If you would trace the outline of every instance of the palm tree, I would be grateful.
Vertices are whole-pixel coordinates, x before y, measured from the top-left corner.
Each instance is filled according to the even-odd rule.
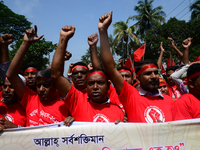
[[[136,30],[136,26],[132,25],[133,26],[128,27],[128,19],[126,22],[122,21],[117,22],[113,24],[114,28],[115,28],[113,32],[114,36],[115,36],[114,41],[114,46],[112,47],[119,47],[120,44],[122,46],[122,50],[124,50],[124,58],[125,60],[127,57],[128,51],[128,47],[129,39],[130,39],[135,43],[138,45],[139,45],[139,39],[138,39],[136,34],[133,32]],[[124,44],[126,48],[124,49]],[[122,43],[125,42],[125,44]],[[131,51],[128,52],[131,53]]]
[[[146,30],[147,30],[154,26],[159,25],[161,25],[161,23],[165,23],[165,16],[166,16],[165,12],[162,11],[162,6],[159,6],[153,9],[152,2],[153,4],[154,0],[139,0],[138,4],[134,9],[139,15],[130,16],[128,19],[132,19],[134,22],[135,20],[137,21],[135,25],[136,25],[138,30],[137,29],[137,33],[143,40]]]
[[[191,20],[199,19],[200,17],[200,0],[198,0],[190,6],[190,11],[192,11],[191,16]]]

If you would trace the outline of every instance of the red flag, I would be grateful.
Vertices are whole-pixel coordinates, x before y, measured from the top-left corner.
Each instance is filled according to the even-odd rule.
[[[175,66],[174,58],[172,58],[172,66]]]
[[[168,59],[167,67],[171,66],[171,52],[170,55]]]
[[[144,44],[133,53],[134,57],[134,61],[137,62],[141,61],[141,59],[145,53],[146,45],[146,41]]]
[[[198,55],[193,61],[193,62],[200,61],[200,55]]]
[[[163,64],[161,64],[161,74],[165,74],[166,72],[163,66]]]
[[[130,68],[132,72],[134,72],[133,67],[134,66],[131,60],[131,56],[129,54],[129,57],[124,65],[126,67]]]

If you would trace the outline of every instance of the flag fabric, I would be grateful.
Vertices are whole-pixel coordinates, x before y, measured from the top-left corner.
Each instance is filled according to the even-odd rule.
[[[170,55],[168,59],[167,67],[171,66],[171,52]]]
[[[174,58],[172,58],[172,66],[175,66]]]
[[[146,45],[146,41],[144,44],[133,53],[134,57],[134,61],[137,62],[141,61],[141,59],[145,53]]]
[[[131,57],[130,54],[127,60],[124,65],[126,67],[130,68],[133,74],[134,70],[134,67],[133,69],[134,65],[131,60]]]
[[[161,74],[165,74],[166,72],[163,66],[163,64],[161,64]]]
[[[200,55],[198,55],[193,61],[193,62],[200,61]]]

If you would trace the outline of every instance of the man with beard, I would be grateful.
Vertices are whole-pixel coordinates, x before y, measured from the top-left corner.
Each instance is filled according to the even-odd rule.
[[[0,37],[0,76],[1,76],[3,81],[4,81],[3,85],[1,88],[2,92],[1,90],[0,108],[0,125],[7,129],[10,128],[16,128],[20,126],[25,126],[26,121],[26,117],[25,114],[26,114],[25,110],[18,101],[18,98],[14,90],[11,85],[11,84],[6,77],[6,73],[8,68],[10,64],[8,51],[8,45],[12,43],[14,38],[12,34],[5,34]],[[24,80],[25,83],[25,79],[21,76]]]
[[[0,76],[2,79],[2,81],[5,81],[6,77],[6,73],[8,68],[10,64],[9,55],[9,51],[8,47],[10,43],[11,44],[12,43],[14,38],[12,34],[3,34],[5,35],[1,35],[0,38]],[[2,99],[2,92],[0,89],[0,99]],[[2,85],[1,83],[0,88]]]
[[[138,63],[136,70],[137,78],[140,84],[139,91],[135,88],[126,82],[124,80],[120,73],[118,72],[113,63],[113,58],[110,49],[107,30],[112,21],[112,11],[109,12],[111,13],[103,15],[99,18],[99,22],[98,27],[100,35],[101,55],[102,61],[106,72],[114,85],[115,89],[119,96],[119,98],[123,105],[127,114],[128,120],[130,122],[141,122],[148,123],[165,122],[172,121],[172,109],[173,101],[170,97],[166,95],[162,95],[158,89],[159,85],[159,80],[158,67],[156,62],[149,60],[143,61]]]
[[[1,100],[0,105],[1,109],[0,110],[0,114],[4,116],[6,118],[1,118],[0,116],[0,124],[3,125],[6,129],[11,128],[16,128],[20,126],[22,126],[24,127],[26,123],[26,112],[24,108],[23,108],[21,104],[19,104],[17,95],[12,87],[10,82],[9,82],[7,78],[6,79],[2,88],[2,94],[3,98]],[[22,75],[21,77],[23,78]]]

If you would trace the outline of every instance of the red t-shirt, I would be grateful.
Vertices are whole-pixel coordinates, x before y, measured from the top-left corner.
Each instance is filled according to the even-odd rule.
[[[108,94],[107,94],[111,101],[110,102],[115,104],[119,106],[125,114],[125,110],[122,104],[119,99],[119,97],[114,87],[110,85],[110,87],[108,91]]]
[[[2,92],[0,88],[0,101],[4,97],[2,96]],[[1,87],[0,87],[1,88]]]
[[[167,95],[164,95],[163,93],[164,98],[160,97],[161,96],[156,97],[146,96],[141,96],[137,89],[132,86],[126,82],[124,82],[119,98],[123,105],[127,114],[128,120],[128,122],[147,123],[156,123],[158,119],[164,122],[172,121],[172,110],[173,102],[172,98]]]
[[[76,121],[91,122],[114,122],[118,119],[120,119],[122,122],[124,118],[124,115],[121,109],[118,105],[112,103],[104,104],[95,103],[90,100],[88,100],[87,95],[88,97],[87,93],[83,93],[79,91],[72,85],[71,84],[71,88],[67,96],[64,101],[65,101],[66,105],[69,106],[69,110],[72,116],[73,117],[74,117]]]
[[[30,88],[26,87],[26,90],[20,103],[22,104],[22,105],[26,110],[26,115],[27,119],[26,126],[34,126],[50,124],[57,123],[65,120],[65,119],[68,115],[68,109],[64,102],[61,99],[60,101],[60,97],[56,91],[55,94],[55,100],[53,101],[44,102],[40,102],[40,99],[37,93],[31,90]]]
[[[0,118],[7,119],[2,115],[5,114],[7,113],[7,107],[4,103],[0,101]]]
[[[26,125],[26,112],[22,105],[18,103],[19,104],[12,104],[6,105],[7,108],[7,112],[5,112],[2,114],[6,119],[6,120],[10,121],[15,124],[17,125],[24,126]]]
[[[174,102],[173,111],[173,118],[174,122],[176,120],[183,120],[187,119],[200,118],[200,100],[199,100],[193,95],[189,93],[182,95],[181,98],[180,98]]]
[[[170,97],[171,97],[175,100],[176,100],[181,97],[182,94],[181,93],[179,89],[178,89],[176,85],[172,86],[167,85],[169,86],[168,87]]]

